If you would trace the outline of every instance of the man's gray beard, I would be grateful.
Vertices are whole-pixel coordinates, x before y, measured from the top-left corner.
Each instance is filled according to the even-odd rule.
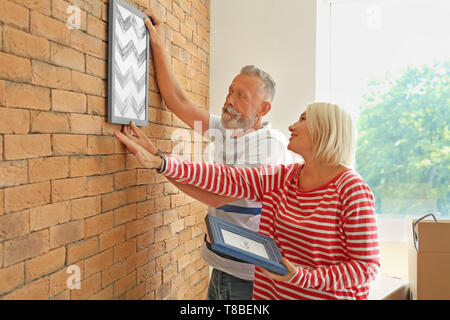
[[[221,119],[223,127],[227,129],[234,129],[232,130],[240,129],[245,131],[250,128],[255,124],[256,120],[255,116],[244,117],[239,113],[233,109],[230,105],[224,105]],[[227,110],[229,114],[225,113]]]

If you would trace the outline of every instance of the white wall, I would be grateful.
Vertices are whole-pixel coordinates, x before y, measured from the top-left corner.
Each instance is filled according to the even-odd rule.
[[[315,56],[316,52],[316,0],[211,0],[211,42],[210,65],[210,109],[213,113],[220,114],[231,81],[239,72],[241,67],[248,64],[254,64],[272,75],[277,85],[277,92],[270,113],[264,118],[272,122],[273,127],[279,129],[289,138],[288,126],[295,122],[308,103],[315,100],[316,80]]]

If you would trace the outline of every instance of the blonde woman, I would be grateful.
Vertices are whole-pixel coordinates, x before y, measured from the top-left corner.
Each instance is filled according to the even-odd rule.
[[[300,155],[305,162],[288,165],[267,166],[256,168],[232,168],[222,165],[189,161],[156,154],[154,146],[148,151],[128,137],[119,132],[114,135],[135,155],[144,167],[156,169],[167,177],[227,196],[257,200],[262,202],[262,214],[259,232],[274,239],[282,255],[282,262],[290,272],[284,276],[274,274],[256,265],[253,299],[368,299],[370,282],[375,278],[379,268],[378,238],[373,195],[367,184],[352,168],[355,155],[355,129],[350,115],[337,105],[326,103],[311,103],[300,116],[299,120],[289,127],[291,134],[288,149]]]

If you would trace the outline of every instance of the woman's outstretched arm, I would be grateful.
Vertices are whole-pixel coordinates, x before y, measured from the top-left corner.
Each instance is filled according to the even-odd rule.
[[[254,200],[261,201],[262,195],[277,186],[283,181],[287,169],[283,166],[266,166],[255,168],[234,168],[223,165],[209,163],[193,162],[177,158],[163,156],[167,165],[160,173],[181,183],[186,183],[210,192],[224,196],[238,198],[244,198]],[[116,138],[124,144],[130,152],[136,155],[140,163],[145,167],[160,170],[163,163],[160,156],[151,153],[135,142],[120,132],[115,132]]]

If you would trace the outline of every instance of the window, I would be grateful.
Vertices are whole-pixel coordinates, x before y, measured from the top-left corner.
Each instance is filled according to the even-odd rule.
[[[406,218],[422,216],[433,211],[438,218],[448,218],[450,211],[450,133],[449,129],[450,109],[450,29],[450,1],[446,0],[356,0],[328,0],[327,5],[327,36],[323,46],[329,54],[325,59],[318,46],[319,62],[328,66],[326,77],[318,74],[318,81],[323,89],[321,95],[347,108],[357,121],[358,137],[356,169],[367,182],[375,194],[381,242],[407,242],[407,231]],[[318,26],[318,32],[325,29]]]

